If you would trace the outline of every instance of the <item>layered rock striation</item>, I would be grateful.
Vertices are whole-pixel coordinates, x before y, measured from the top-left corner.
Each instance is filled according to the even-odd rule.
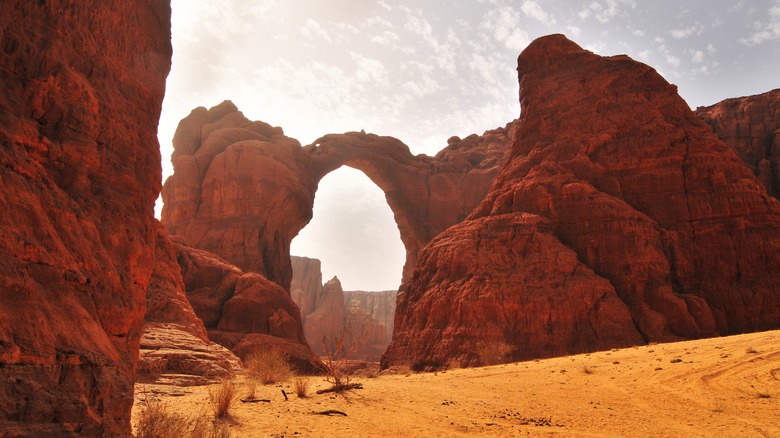
[[[191,246],[214,253],[246,272],[256,272],[289,290],[292,277],[289,249],[291,240],[312,218],[313,201],[318,182],[328,173],[344,165],[361,170],[385,192],[388,203],[394,214],[407,255],[403,278],[407,279],[421,249],[438,233],[467,216],[482,199],[497,172],[509,145],[509,132],[512,126],[461,139],[453,137],[446,148],[434,157],[412,155],[408,147],[397,139],[356,132],[324,136],[305,148],[295,140],[285,136],[282,129],[246,119],[231,102],[227,101],[211,109],[197,108],[181,122],[174,137],[173,174],[164,184],[162,221],[172,234],[181,237]]]
[[[700,107],[695,111],[699,117],[711,126],[716,135],[738,154],[741,159],[754,173],[770,195],[780,199],[780,88],[760,95],[728,99],[708,107]]]
[[[171,63],[170,6],[166,1],[149,0],[134,2],[111,0],[89,4],[83,2],[8,0],[0,10],[0,85],[0,303],[0,436],[129,436],[134,376],[145,309],[144,298],[153,267],[155,236],[153,209],[160,187],[160,156],[156,133],[166,79]]]
[[[423,252],[406,290],[399,297],[393,340],[383,358],[383,366],[404,362],[417,369],[437,369],[454,360],[465,366],[487,362],[481,353],[505,349],[506,361],[559,355],[646,343],[780,328],[780,206],[730,148],[718,139],[656,71],[625,56],[601,57],[584,50],[560,34],[536,39],[518,58],[521,114],[510,157],[486,197],[468,219],[438,235]]]

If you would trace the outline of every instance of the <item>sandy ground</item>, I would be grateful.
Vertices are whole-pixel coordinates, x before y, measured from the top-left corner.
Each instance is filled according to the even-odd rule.
[[[703,437],[780,437],[780,330],[760,333],[695,341],[653,345],[573,356],[487,367],[405,375],[382,375],[376,378],[354,377],[365,387],[338,395],[313,393],[329,386],[321,377],[311,377],[310,398],[299,398],[293,394],[285,401],[280,389],[292,392],[292,383],[257,387],[257,397],[270,399],[271,403],[234,403],[229,429],[233,437],[417,436],[432,437],[474,436]],[[135,420],[145,398],[161,398],[172,410],[192,416],[210,415],[208,387],[181,387],[162,385],[139,384],[136,388]],[[327,416],[312,413],[327,410],[339,410],[348,415]],[[246,397],[245,377],[238,377],[239,396]]]

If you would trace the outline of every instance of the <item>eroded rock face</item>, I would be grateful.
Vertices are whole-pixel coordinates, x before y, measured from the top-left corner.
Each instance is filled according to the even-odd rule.
[[[651,68],[624,56],[602,58],[581,48],[560,34],[534,41],[518,58],[522,113],[509,160],[483,202],[467,220],[438,235],[425,250],[405,292],[399,296],[393,341],[383,359],[383,366],[405,362],[416,368],[440,368],[453,359],[464,365],[484,363],[479,351],[500,344],[508,347],[506,360],[574,353],[637,344],[780,328],[780,203],[768,195],[758,180],[688,107],[669,84]]]
[[[197,316],[203,321],[210,340],[228,348],[243,359],[252,349],[279,348],[291,358],[292,364],[302,372],[317,372],[321,370],[321,366],[305,339],[299,310],[288,293],[277,284],[256,273],[247,273],[211,253],[193,248],[174,238],[178,262],[180,266],[187,296]]]
[[[698,107],[695,113],[711,126],[716,135],[735,151],[743,161],[754,173],[770,195],[780,199],[780,88],[760,95],[728,99],[708,107]]]
[[[0,101],[0,228],[0,430],[4,436],[129,436],[133,383],[144,314],[144,295],[152,272],[155,241],[153,209],[160,187],[160,158],[156,132],[171,57],[169,4],[164,1],[108,1],[88,4],[81,2],[8,0],[0,10],[0,83],[3,89]]]
[[[154,268],[146,293],[146,310],[140,347],[138,371],[140,379],[160,381],[175,380],[177,384],[188,385],[198,385],[211,383],[218,379],[228,378],[241,369],[240,360],[226,348],[209,340],[204,324],[196,315],[187,298],[179,264],[176,257],[176,248],[162,225],[157,222],[157,241]]]
[[[326,350],[336,337],[346,338],[355,342],[358,347],[352,353],[352,359],[378,361],[391,339],[396,298],[396,291],[373,292],[355,291],[343,291],[339,280],[335,277],[322,285],[321,262],[312,258],[292,256],[293,274],[291,294],[301,311],[305,336],[314,351],[321,356],[327,354]]]
[[[391,289],[391,291],[344,291],[344,299],[347,311],[353,321],[352,326],[359,326],[361,321],[365,321],[366,328],[358,331],[367,335],[365,349],[364,359],[377,361],[385,351],[391,340],[398,292]]]
[[[481,200],[495,176],[509,145],[509,131],[513,125],[461,140],[453,137],[446,148],[434,157],[412,155],[406,145],[394,138],[355,132],[321,137],[312,145],[303,147],[295,140],[284,136],[282,129],[246,119],[231,102],[227,101],[211,109],[197,108],[180,123],[174,138],[173,174],[166,182],[162,193],[164,201],[162,221],[173,235],[179,236],[194,247],[215,253],[246,272],[256,272],[290,290],[292,267],[289,261],[290,242],[312,217],[313,201],[318,182],[328,173],[344,165],[360,169],[386,193],[389,205],[394,213],[407,254],[403,278],[407,279],[422,247],[441,231],[466,217]]]

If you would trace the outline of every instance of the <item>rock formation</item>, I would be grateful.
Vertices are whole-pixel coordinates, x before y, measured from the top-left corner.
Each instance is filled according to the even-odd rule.
[[[780,88],[760,95],[728,99],[708,107],[699,107],[696,111],[697,115],[710,125],[717,136],[736,152],[742,160],[754,173],[770,195],[780,199]]]
[[[169,3],[157,0],[84,2],[7,0],[0,9],[0,85],[0,276],[0,436],[129,436],[133,383],[145,306],[144,295],[152,271],[155,236],[153,209],[160,187],[160,157],[156,131],[171,56]]]
[[[228,348],[243,359],[254,349],[277,348],[287,355],[292,365],[302,372],[319,372],[322,368],[319,360],[312,352],[305,339],[299,310],[288,293],[275,283],[256,273],[246,273],[209,252],[195,249],[178,240],[174,239],[178,262],[181,269],[185,290],[196,315],[202,320],[208,333],[209,339]]]
[[[405,292],[399,296],[393,340],[383,359],[383,366],[405,362],[417,369],[437,369],[454,360],[466,365],[485,363],[479,353],[506,347],[506,359],[517,360],[639,344],[780,328],[780,202],[769,196],[756,178],[689,108],[668,83],[651,68],[624,56],[602,57],[586,51],[559,34],[535,40],[518,58],[521,114],[510,157],[483,202],[468,219],[438,235],[424,251]]]
[[[399,291],[389,290],[375,292],[373,291],[369,292],[358,290],[356,291],[344,291],[344,302],[347,307],[347,312],[354,314],[363,312],[374,321],[377,329],[372,331],[372,339],[369,340],[369,344],[375,344],[375,350],[381,350],[377,358],[382,354],[390,343],[390,340],[393,336],[393,321],[395,317],[395,303]],[[381,348],[377,347],[381,344]]]
[[[209,340],[203,323],[196,315],[187,298],[181,273],[181,269],[177,261],[175,248],[166,231],[158,221],[154,268],[146,293],[146,311],[140,347],[138,371],[142,378],[153,380],[164,378],[170,380],[173,375],[177,383],[190,385],[211,383],[215,380],[230,377],[241,368],[240,360],[226,348]]]
[[[512,125],[465,139],[451,138],[447,147],[434,157],[412,155],[406,145],[394,138],[354,132],[337,135],[327,135],[305,147],[283,134],[282,129],[246,119],[231,102],[227,101],[211,109],[197,108],[181,122],[174,137],[173,174],[164,184],[162,221],[172,234],[181,237],[191,246],[214,253],[246,272],[256,272],[290,290],[292,268],[289,259],[290,242],[312,217],[313,201],[318,182],[328,173],[344,165],[361,170],[385,192],[390,207],[394,213],[407,254],[403,279],[407,279],[422,247],[438,233],[466,217],[481,200],[495,176],[509,145],[509,131]]]
[[[314,351],[321,356],[326,354],[323,341],[345,336],[355,337],[361,346],[353,353],[353,358],[357,359],[377,361],[385,350],[392,336],[392,323],[397,291],[374,292],[352,291],[344,292],[339,281],[336,277],[322,285],[321,264],[319,260],[304,257],[292,256],[293,275],[291,290],[292,297],[301,310],[305,336]]]

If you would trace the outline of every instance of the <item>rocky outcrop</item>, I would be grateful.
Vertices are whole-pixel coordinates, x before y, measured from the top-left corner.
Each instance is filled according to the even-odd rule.
[[[343,292],[339,279],[335,277],[323,285],[320,260],[315,259],[292,256],[293,274],[291,293],[294,300],[301,310],[305,336],[316,353],[320,355],[327,355],[326,349],[336,337],[347,338],[358,346],[352,353],[352,359],[378,361],[392,338],[392,323],[395,309],[396,291],[375,292],[353,291]]]
[[[160,158],[156,132],[171,56],[169,3],[162,1],[129,2],[116,0],[87,4],[82,2],[9,0],[0,9],[0,85],[0,281],[0,436],[129,436],[133,383],[145,306],[144,297],[152,270],[155,233],[152,210],[160,188]]]
[[[377,358],[383,353],[392,338],[394,318],[398,291],[344,291],[344,298],[345,304],[349,313],[354,314],[365,313],[374,323],[375,328],[371,330],[372,335],[369,343],[374,345],[374,350],[381,350],[376,357]]]
[[[716,135],[738,154],[741,159],[754,173],[770,195],[780,199],[780,88],[760,95],[728,99],[708,107],[700,107],[695,111],[699,117],[711,126]]]
[[[180,385],[198,385],[211,383],[218,379],[228,378],[241,369],[240,360],[226,348],[210,341],[203,323],[196,315],[187,298],[179,264],[176,257],[176,250],[166,231],[158,222],[154,269],[146,293],[146,311],[140,347],[138,371],[139,377],[151,381],[173,381]]]
[[[509,360],[566,354],[637,344],[780,328],[780,205],[728,147],[718,139],[656,71],[625,56],[603,58],[580,48],[560,34],[536,39],[517,59],[522,111],[510,158],[482,203],[467,220],[438,235],[424,251],[405,292],[399,296],[393,341],[383,359],[383,366],[406,362],[414,368],[439,368],[454,360],[464,365],[486,363],[479,353],[504,349]]]
[[[309,347],[305,339],[299,310],[286,291],[276,284],[256,273],[246,273],[211,253],[192,248],[180,241],[174,239],[178,263],[181,270],[187,297],[198,317],[202,320],[210,340],[228,348],[243,359],[252,349],[278,348],[289,357],[293,365],[302,372],[317,372],[321,370],[321,364]]]
[[[191,246],[214,253],[247,272],[256,272],[290,290],[292,267],[289,260],[290,242],[312,217],[313,201],[318,182],[328,173],[344,165],[361,170],[386,193],[388,203],[394,214],[407,255],[403,278],[407,280],[421,248],[441,231],[466,217],[481,200],[495,176],[509,145],[509,132],[513,125],[462,139],[452,137],[447,147],[434,157],[422,155],[413,156],[406,145],[394,138],[356,132],[325,136],[305,147],[283,134],[282,129],[246,119],[231,102],[227,101],[211,109],[197,108],[180,123],[173,141],[175,150],[172,157],[175,172],[164,184],[162,221],[173,235],[179,236]]]

